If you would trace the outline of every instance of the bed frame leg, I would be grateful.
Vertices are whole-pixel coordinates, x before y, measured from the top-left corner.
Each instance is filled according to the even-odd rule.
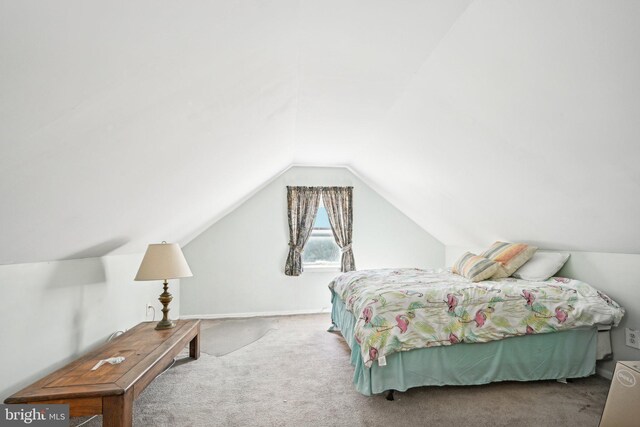
[[[385,396],[386,400],[390,401],[394,401],[394,390],[392,389],[387,391]]]

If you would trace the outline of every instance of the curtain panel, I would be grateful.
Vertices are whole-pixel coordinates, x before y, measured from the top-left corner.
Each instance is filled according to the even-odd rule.
[[[303,270],[302,265],[302,258],[301,254],[307,241],[310,236],[319,205],[322,187],[295,187],[287,186],[287,193],[288,214],[289,234],[289,251],[285,267],[285,274],[289,276],[297,276],[301,274]]]
[[[353,187],[322,187],[322,199],[328,215],[329,220],[336,243],[340,248],[342,253],[341,258],[341,271],[346,272],[356,270],[352,246],[353,211],[352,206],[352,193]]]

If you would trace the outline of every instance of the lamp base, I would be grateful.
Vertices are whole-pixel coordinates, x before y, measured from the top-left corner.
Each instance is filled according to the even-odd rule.
[[[174,328],[176,326],[175,322],[168,320],[164,320],[164,319],[159,322],[158,323],[155,328],[157,330],[162,330]]]
[[[163,307],[162,310],[163,314],[163,318],[157,325],[155,329],[158,330],[162,330],[174,328],[176,324],[168,318],[169,308],[169,304],[172,300],[172,295],[168,291],[168,281],[165,279],[163,283],[163,292],[160,296],[158,300],[162,303]]]

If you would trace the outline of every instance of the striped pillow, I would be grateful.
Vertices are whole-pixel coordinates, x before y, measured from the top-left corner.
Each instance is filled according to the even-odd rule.
[[[465,252],[455,263],[452,268],[452,272],[462,276],[474,282],[485,280],[494,275],[500,266],[497,262],[488,259],[481,256],[478,256],[469,252]]]
[[[500,265],[491,279],[497,279],[511,276],[515,271],[529,260],[537,250],[537,247],[528,245],[521,243],[507,243],[497,241],[490,248],[480,255],[496,262]]]

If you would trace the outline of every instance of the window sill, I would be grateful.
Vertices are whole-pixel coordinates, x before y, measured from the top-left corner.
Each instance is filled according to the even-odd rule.
[[[340,266],[338,265],[304,265],[303,263],[303,271],[306,272],[334,272],[339,273],[340,271]]]

